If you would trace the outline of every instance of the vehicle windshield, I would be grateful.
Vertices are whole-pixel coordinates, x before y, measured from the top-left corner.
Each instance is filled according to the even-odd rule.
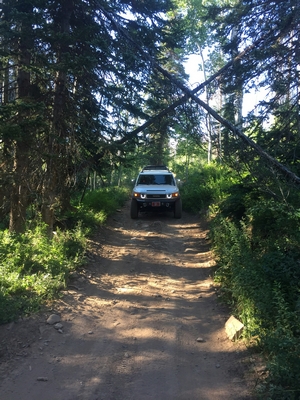
[[[140,175],[137,184],[140,185],[175,185],[174,180],[172,175],[168,174],[165,175],[161,174],[149,174],[145,175]]]

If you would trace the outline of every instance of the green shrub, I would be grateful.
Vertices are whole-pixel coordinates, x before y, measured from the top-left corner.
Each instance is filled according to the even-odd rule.
[[[128,198],[128,190],[124,188],[114,187],[110,187],[108,188],[104,188],[89,192],[87,192],[83,200],[83,206],[88,209],[92,209],[93,211],[98,212],[104,211],[108,216],[112,213],[119,207],[123,205]]]
[[[251,254],[251,242],[245,226],[239,228],[232,222],[219,216],[212,224],[211,233],[214,245],[214,249],[218,266],[215,273],[215,281],[221,284],[221,292],[223,299],[233,307],[233,311],[242,321],[246,328],[244,334],[248,337],[256,335],[260,325],[258,315],[262,313],[263,304],[268,301],[264,297],[260,299],[255,299],[264,283],[263,274],[260,268],[257,268],[256,260],[254,260]]]
[[[22,315],[36,311],[44,300],[55,297],[61,289],[65,287],[70,273],[83,264],[87,236],[95,226],[104,223],[108,215],[110,215],[128,199],[128,190],[120,188],[109,188],[87,193],[82,205],[73,208],[72,213],[63,217],[60,226],[70,229],[57,228],[52,239],[48,238],[46,226],[39,223],[33,228],[20,235],[9,234],[8,230],[0,230],[0,323],[5,323],[15,319]],[[67,220],[66,224],[62,223]]]
[[[273,288],[273,300],[274,324],[273,329],[266,332],[261,338],[263,347],[268,355],[268,367],[270,374],[267,380],[267,391],[269,396],[273,399],[299,399],[300,395],[300,362],[299,358],[300,350],[300,325],[299,312],[291,310],[290,304],[286,302],[284,294],[280,284],[276,283]]]
[[[227,217],[231,220],[237,223],[242,220],[245,216],[248,209],[259,197],[257,191],[253,190],[252,186],[245,183],[238,182],[234,183],[227,188],[225,190],[222,201],[218,204],[219,210],[223,217]]]
[[[276,250],[287,251],[290,249],[294,252],[300,253],[300,211],[287,204],[276,201],[273,199],[262,199],[247,209],[247,217],[252,230],[253,240],[253,245],[268,251]]]
[[[73,230],[64,232],[58,230],[51,241],[48,237],[46,227],[40,224],[33,230],[27,230],[23,235],[16,235],[10,234],[7,230],[0,232],[0,295],[1,299],[0,314],[0,324],[15,319],[20,315],[36,310],[43,300],[55,296],[61,288],[65,287],[66,281],[70,271],[76,269],[83,261],[83,257],[86,245],[85,235],[80,226]]]
[[[190,172],[189,176],[180,189],[184,210],[196,213],[203,209],[207,209],[212,203],[217,202],[222,198],[223,198],[225,189],[232,183],[232,177],[225,168],[213,165],[205,166],[199,171],[195,171]]]
[[[69,229],[73,229],[80,220],[82,225],[82,226],[90,232],[98,226],[105,223],[109,215],[115,212],[118,208],[122,207],[129,197],[129,188],[113,187],[108,187],[86,193],[81,203],[80,204],[78,198],[74,199],[72,203],[73,207],[72,211],[69,212],[61,217],[59,223],[60,228]]]
[[[256,337],[260,346],[268,361],[269,374],[264,386],[263,398],[282,399],[298,399],[300,395],[300,356],[300,292],[299,283],[300,279],[299,222],[299,212],[290,206],[266,199],[261,199],[249,207],[249,203],[245,202],[245,196],[242,192],[240,197],[243,201],[243,220],[238,220],[236,213],[233,218],[228,212],[228,207],[220,207],[219,212],[212,223],[211,234],[217,261],[217,268],[215,274],[215,280],[220,283],[222,298],[231,305],[236,316],[240,318],[246,327],[245,332],[246,337]],[[234,195],[235,201],[239,195]]]
[[[75,214],[76,220],[79,219],[83,222],[85,226],[90,226],[97,225],[105,223],[107,217],[113,213],[127,201],[129,197],[129,191],[127,188],[115,187],[108,187],[89,192],[87,192],[81,204],[77,208],[77,210]]]

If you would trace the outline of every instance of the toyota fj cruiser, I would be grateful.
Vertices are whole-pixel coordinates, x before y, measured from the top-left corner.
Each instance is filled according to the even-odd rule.
[[[132,219],[136,219],[139,212],[154,211],[171,211],[174,213],[174,217],[178,219],[182,217],[182,204],[178,187],[177,186],[175,178],[172,172],[165,166],[153,166],[149,165],[149,166],[144,167],[137,177],[132,194],[131,207],[130,214]]]

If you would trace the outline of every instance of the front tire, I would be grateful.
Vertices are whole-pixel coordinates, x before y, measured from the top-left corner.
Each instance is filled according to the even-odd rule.
[[[180,219],[182,216],[182,203],[181,199],[180,199],[175,202],[174,212],[174,216],[176,219]]]
[[[138,217],[138,205],[136,200],[134,199],[132,199],[131,204],[130,211],[130,215],[132,219],[137,219]]]

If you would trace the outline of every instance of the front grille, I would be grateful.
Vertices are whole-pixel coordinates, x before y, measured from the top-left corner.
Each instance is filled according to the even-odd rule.
[[[153,198],[157,199],[159,198],[163,199],[161,198],[166,198],[166,194],[147,194],[147,198],[151,199]]]

